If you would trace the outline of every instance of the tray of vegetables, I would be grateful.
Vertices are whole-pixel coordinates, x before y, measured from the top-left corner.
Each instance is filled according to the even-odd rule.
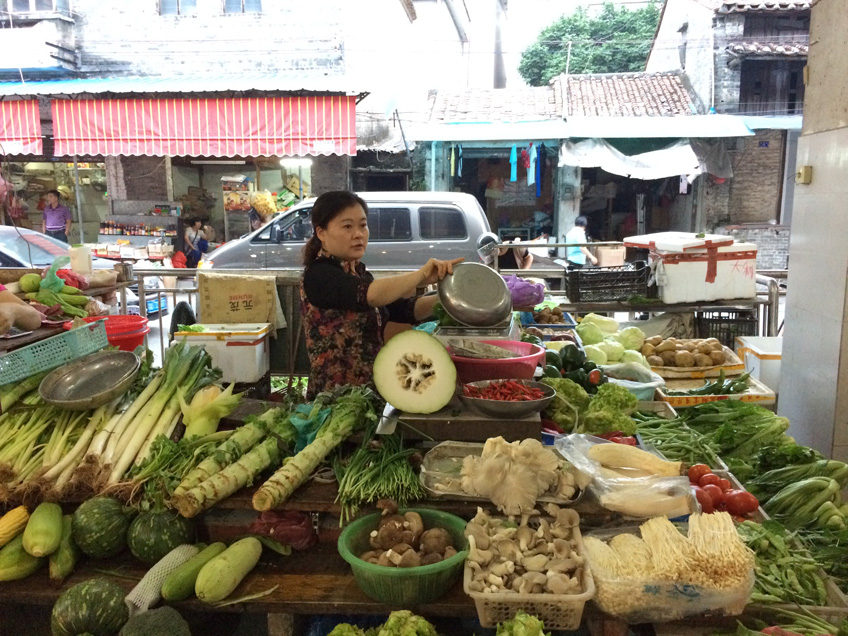
[[[774,392],[748,373],[733,377],[726,377],[722,371],[714,380],[709,378],[705,380],[689,379],[668,381],[664,387],[657,388],[659,398],[675,407],[687,407],[705,403],[723,400],[738,400],[746,402],[754,402],[761,405],[775,404],[776,396]]]

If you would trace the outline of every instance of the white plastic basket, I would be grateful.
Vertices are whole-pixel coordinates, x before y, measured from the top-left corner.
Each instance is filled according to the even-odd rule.
[[[481,627],[494,627],[499,623],[513,618],[518,610],[522,610],[539,618],[544,624],[546,630],[576,630],[580,626],[585,603],[595,595],[595,586],[592,574],[588,565],[583,567],[582,593],[574,595],[560,595],[547,593],[524,594],[512,592],[501,593],[483,592],[475,592],[470,589],[473,573],[466,560],[463,582],[464,592],[474,600]],[[579,528],[575,527],[573,531],[577,544],[577,553],[585,557],[585,553]]]

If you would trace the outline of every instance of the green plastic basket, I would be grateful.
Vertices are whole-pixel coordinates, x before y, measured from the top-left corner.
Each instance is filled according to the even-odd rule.
[[[447,593],[461,576],[468,550],[464,530],[467,522],[452,514],[430,509],[410,508],[399,512],[412,511],[419,513],[426,529],[437,527],[443,528],[451,534],[458,554],[435,564],[408,568],[397,568],[375,565],[362,560],[357,556],[371,549],[369,541],[370,532],[376,528],[381,514],[377,513],[360,518],[348,525],[338,538],[338,552],[351,566],[356,581],[362,591],[371,598],[387,605],[408,608],[431,601]]]
[[[0,357],[0,385],[20,381],[41,372],[49,371],[74,360],[105,348],[108,344],[104,320],[99,320],[20,348]]]

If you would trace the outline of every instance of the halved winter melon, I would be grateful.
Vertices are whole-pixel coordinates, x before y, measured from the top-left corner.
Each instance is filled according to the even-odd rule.
[[[378,392],[389,404],[402,411],[410,413],[431,413],[439,410],[449,403],[456,389],[456,369],[445,347],[438,339],[421,331],[409,330],[399,333],[391,338],[377,354],[374,365],[374,379]]]

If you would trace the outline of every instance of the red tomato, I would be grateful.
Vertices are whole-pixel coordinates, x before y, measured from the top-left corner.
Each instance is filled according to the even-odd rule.
[[[727,491],[732,489],[732,485],[730,481],[729,480],[725,478],[721,478],[719,484],[718,484],[722,491]]]
[[[688,472],[688,476],[691,483],[698,485],[701,477],[712,472],[709,466],[705,464],[695,464],[689,468]]]
[[[724,501],[724,493],[718,485],[713,484],[709,483],[701,487],[704,492],[709,496],[712,501],[714,508]]]
[[[713,513],[714,507],[711,499],[707,493],[705,493],[703,489],[697,486],[693,486],[692,488],[695,494],[697,500],[701,507],[703,513],[708,514]]]
[[[594,385],[598,385],[601,381],[602,376],[601,375],[601,371],[597,369],[594,369],[589,372],[588,377],[590,384]]]
[[[725,501],[729,514],[743,516],[751,513],[757,510],[759,503],[756,497],[747,491],[743,490],[729,490],[725,495]]]
[[[719,486],[721,478],[713,473],[709,473],[704,475],[699,479],[698,484],[702,488],[707,485],[711,484]]]

